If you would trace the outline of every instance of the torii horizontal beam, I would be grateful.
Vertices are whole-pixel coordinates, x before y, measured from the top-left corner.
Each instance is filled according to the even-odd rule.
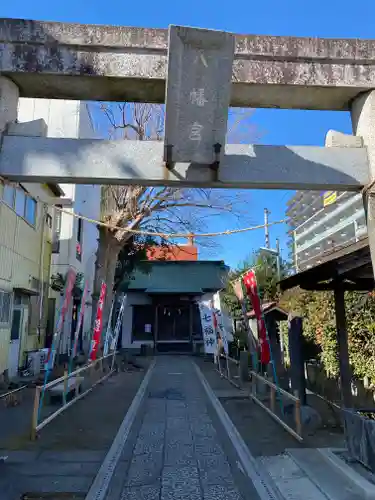
[[[142,141],[116,141],[10,136],[4,135],[0,158],[0,175],[15,181],[77,183],[165,185],[262,189],[320,189],[359,190],[369,182],[369,172],[366,148],[354,147],[273,146],[253,145],[227,145],[219,168],[217,180],[208,166],[185,163],[177,163],[172,170],[168,170],[163,161],[163,146],[162,142]]]
[[[83,100],[104,100],[121,101],[164,102],[167,68],[168,30],[46,22],[17,19],[0,19],[0,73],[10,78],[19,88],[21,97],[61,98]],[[359,93],[374,88],[375,76],[375,40],[302,38],[250,35],[236,36],[235,53],[233,68],[231,105],[243,107],[272,107],[288,109],[313,109],[348,110],[351,102]]]

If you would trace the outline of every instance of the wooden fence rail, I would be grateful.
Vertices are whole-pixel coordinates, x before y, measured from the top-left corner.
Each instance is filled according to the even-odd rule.
[[[27,384],[17,388],[0,395],[0,401],[2,401],[6,407],[13,406],[15,406],[21,404],[22,402],[23,391],[28,388]]]
[[[62,385],[63,390],[61,391],[62,401],[62,406],[39,423],[39,412],[40,400],[43,389],[43,386],[36,386],[35,391],[31,428],[31,439],[35,440],[39,431],[42,429],[67,409],[94,389],[94,387],[111,376],[114,371],[114,354],[110,353],[70,373],[65,372],[63,376],[46,384],[43,390],[51,392],[52,389]],[[80,394],[80,386],[85,380],[91,385]],[[74,394],[72,399],[68,402],[66,397],[69,391]],[[108,366],[109,372],[106,371],[105,362],[109,357],[111,362]],[[72,384],[70,384],[69,380],[72,380]]]
[[[225,378],[233,385],[238,388],[240,388],[239,362],[239,361],[234,358],[224,355],[226,354],[220,354],[218,361],[218,370],[221,376]]]
[[[249,395],[253,401],[263,408],[265,411],[296,439],[301,442],[303,441],[302,433],[301,410],[301,403],[299,398],[279,387],[265,377],[253,371],[249,371],[251,378],[251,390]],[[277,399],[281,400],[281,409],[285,408],[284,401],[288,401],[294,405],[293,419],[294,421],[294,429],[283,420],[284,415],[280,416],[277,415]],[[269,406],[259,399],[258,389],[259,385],[258,383],[269,388]]]
[[[277,386],[276,384],[265,377],[254,371],[248,370],[250,385],[250,389],[248,395],[253,401],[261,407],[290,434],[299,441],[303,441],[302,431],[301,410],[301,402],[299,398]],[[241,379],[240,361],[222,354],[218,357],[217,369],[221,376],[227,379],[234,387],[245,389],[249,387],[248,384]],[[285,402],[293,405],[293,429],[286,421],[284,412]],[[277,410],[280,403],[280,411]]]

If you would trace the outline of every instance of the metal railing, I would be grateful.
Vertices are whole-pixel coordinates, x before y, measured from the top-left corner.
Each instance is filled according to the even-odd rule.
[[[35,391],[31,427],[31,439],[35,440],[39,431],[55,419],[59,415],[94,389],[94,387],[111,376],[114,371],[115,359],[115,355],[110,353],[70,373],[65,371],[63,376],[46,384],[45,386],[36,386]],[[53,405],[50,404],[53,398],[61,400],[61,405],[58,409],[54,410]],[[41,395],[43,390],[45,391],[45,396],[42,400],[48,402],[41,407]]]
[[[253,371],[250,371],[251,381],[250,398],[261,407],[288,432],[299,441],[303,441],[302,431],[301,410],[301,402],[299,398],[279,387],[274,383],[263,376]]]

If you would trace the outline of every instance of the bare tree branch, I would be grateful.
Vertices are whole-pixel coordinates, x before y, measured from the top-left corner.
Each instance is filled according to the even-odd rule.
[[[105,281],[110,291],[114,278],[114,269],[119,251],[133,237],[126,229],[144,229],[160,232],[186,232],[187,237],[192,233],[202,229],[213,218],[225,214],[236,220],[248,218],[249,214],[245,198],[241,191],[226,191],[218,189],[163,187],[150,187],[128,185],[124,186],[106,186],[102,188],[102,218],[117,229],[100,228],[100,234],[94,295],[98,295],[101,281]],[[145,103],[101,103],[99,107],[109,126],[109,137],[115,139],[148,140],[161,140],[164,132],[164,106]],[[235,111],[230,118],[232,128],[228,135],[238,134],[244,121],[248,127],[249,112],[241,113]],[[217,243],[212,239],[199,239],[198,244],[213,248]]]

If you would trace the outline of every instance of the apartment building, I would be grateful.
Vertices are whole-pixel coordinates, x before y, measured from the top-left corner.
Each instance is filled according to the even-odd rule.
[[[304,191],[297,191],[295,195],[288,201],[286,213],[289,229],[289,237],[290,257],[297,272],[313,267],[321,262],[322,257],[359,240],[367,236],[367,230],[362,195],[358,193],[325,191],[320,192]]]
[[[65,277],[69,268],[74,268],[77,273],[82,273],[83,277],[80,287],[76,287],[74,297],[64,323],[60,347],[60,353],[68,352],[70,340],[76,328],[77,315],[85,280],[88,286],[88,291],[85,302],[84,319],[80,337],[80,344],[84,343],[84,337],[88,337],[91,325],[92,303],[91,294],[93,290],[98,234],[97,226],[75,216],[80,215],[96,220],[100,220],[101,187],[96,185],[86,185],[60,184],[61,189],[64,193],[64,212],[56,210],[52,230],[52,244],[51,275],[54,279],[58,276]],[[43,118],[47,124],[49,137],[92,139],[96,137],[95,128],[88,104],[80,101],[73,101],[37,99],[20,99],[20,119],[25,121]],[[50,344],[57,318],[57,314],[61,304],[61,294],[50,287],[48,297],[47,347]]]
[[[52,184],[45,185],[24,183],[20,184],[13,184],[1,182],[0,187],[0,374],[7,370],[10,378],[16,377],[20,366],[25,360],[25,352],[44,346],[47,320],[47,311],[46,306],[48,298],[52,244],[53,207],[49,204],[63,194],[59,186]]]

